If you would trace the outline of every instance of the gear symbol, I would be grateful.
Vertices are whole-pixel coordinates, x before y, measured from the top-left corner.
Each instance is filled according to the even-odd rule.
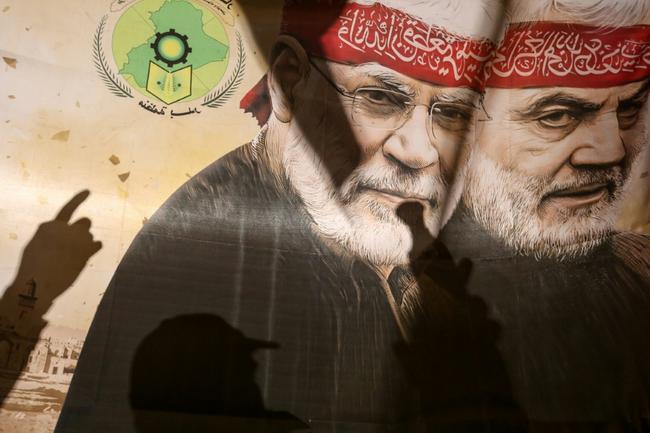
[[[188,36],[178,33],[175,29],[171,28],[169,31],[161,33],[157,31],[155,41],[149,45],[154,51],[156,60],[164,62],[170,68],[178,64],[186,64],[188,55],[192,52],[192,48],[188,45]]]

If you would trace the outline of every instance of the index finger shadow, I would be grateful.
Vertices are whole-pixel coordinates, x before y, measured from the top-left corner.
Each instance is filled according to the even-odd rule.
[[[73,214],[78,207],[87,199],[90,194],[90,190],[83,190],[75,195],[70,201],[66,203],[58,213],[55,218],[55,220],[65,222],[69,222]]]

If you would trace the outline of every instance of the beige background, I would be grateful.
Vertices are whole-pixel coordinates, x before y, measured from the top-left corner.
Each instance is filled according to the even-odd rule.
[[[258,130],[255,120],[239,109],[239,99],[262,75],[266,68],[265,59],[248,30],[247,19],[235,5],[236,29],[242,33],[247,51],[247,64],[244,83],[224,107],[217,109],[202,108],[202,114],[172,119],[152,114],[137,106],[138,99],[115,98],[105,87],[95,70],[92,60],[92,39],[100,19],[110,8],[110,1],[89,2],[77,0],[44,1],[38,0],[0,1],[0,56],[17,59],[15,70],[0,59],[0,193],[3,199],[0,205],[0,279],[5,287],[12,281],[23,247],[32,237],[39,223],[52,219],[65,202],[81,189],[89,189],[92,195],[78,210],[74,217],[88,216],[93,222],[91,232],[104,243],[102,250],[94,256],[73,286],[56,303],[47,317],[52,324],[87,330],[101,296],[123,254],[142,224],[176,188],[208,164],[234,148],[250,140]],[[252,8],[257,31],[266,36],[265,41],[273,40],[278,28],[279,9],[265,1],[263,8]],[[61,131],[70,131],[68,140],[52,138]],[[109,160],[112,154],[118,156],[121,162],[114,166]],[[117,176],[130,171],[130,177],[123,183]]]

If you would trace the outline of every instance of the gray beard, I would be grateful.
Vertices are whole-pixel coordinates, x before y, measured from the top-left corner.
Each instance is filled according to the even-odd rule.
[[[434,236],[439,232],[440,219],[438,203],[444,198],[445,187],[432,179],[419,178],[397,185],[390,173],[379,173],[380,169],[367,168],[356,168],[343,183],[340,189],[335,188],[332,178],[309,143],[305,143],[303,134],[296,125],[291,125],[286,140],[283,157],[283,164],[288,181],[304,203],[307,212],[314,222],[313,228],[316,233],[328,241],[341,246],[353,256],[358,257],[376,266],[392,266],[407,265],[413,244],[411,230],[396,214],[394,210],[384,204],[376,202],[370,195],[360,191],[359,185],[375,179],[374,183],[394,189],[405,187],[409,190],[431,198],[432,206],[425,209],[423,220],[427,230]],[[333,132],[322,136],[323,140],[338,140],[337,135]]]
[[[481,150],[475,149],[468,164],[467,182],[463,197],[463,201],[474,217],[491,235],[500,239],[510,248],[521,255],[553,258],[561,260],[574,258],[586,254],[607,239],[613,232],[617,216],[626,192],[627,178],[620,171],[610,176],[617,188],[610,198],[585,210],[572,210],[568,209],[557,217],[556,221],[544,223],[538,213],[541,201],[547,193],[557,190],[559,186],[553,184],[552,180],[528,176],[506,169],[486,156]],[[576,176],[576,181],[589,176]]]

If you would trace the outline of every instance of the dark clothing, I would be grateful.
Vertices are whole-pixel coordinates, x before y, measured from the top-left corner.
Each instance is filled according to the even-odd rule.
[[[247,338],[277,342],[279,348],[254,351],[255,376],[246,383],[251,400],[238,402],[236,411],[214,405],[213,416],[266,417],[283,411],[311,424],[315,431],[349,431],[355,425],[364,425],[364,431],[391,431],[387,426],[399,421],[409,403],[393,347],[401,338],[376,273],[360,261],[346,260],[326,248],[310,230],[311,222],[298,199],[282,179],[274,178],[248,144],[215,162],[180,188],[142,228],[121,262],[98,309],[85,344],[56,432],[137,432],[131,421],[130,386],[142,380],[130,380],[132,365],[140,344],[164,321],[180,315],[215,315]],[[201,401],[201,393],[209,393],[210,386],[195,384],[197,375],[188,373],[188,362],[181,362],[174,377],[159,377],[158,392],[182,393]],[[227,358],[214,361],[222,366],[247,360],[226,345],[219,355],[207,347],[205,355]],[[138,407],[151,408],[138,397]],[[162,350],[160,363],[170,357]],[[254,380],[259,391],[249,391]],[[224,385],[215,379],[215,388]]]
[[[445,228],[439,244],[413,265],[418,283],[410,269],[397,268],[388,280],[392,294],[409,327],[409,341],[403,341],[379,276],[363,261],[346,258],[328,248],[310,229],[313,223],[286,181],[272,176],[263,160],[248,144],[211,165],[178,190],[149,221],[135,239],[111,281],[90,330],[56,431],[60,433],[178,431],[269,432],[302,431],[305,422],[313,432],[523,432],[600,431],[604,423],[635,422],[648,413],[650,382],[650,300],[647,265],[648,238],[621,235],[580,260],[564,262],[517,257],[460,211]],[[279,347],[254,350],[251,339],[277,342]],[[215,332],[200,332],[203,323],[215,323]]]
[[[510,381],[514,399],[532,423],[575,423],[574,431],[601,431],[596,429],[582,430],[578,429],[580,423],[626,423],[633,428],[640,425],[643,418],[650,415],[650,272],[648,266],[650,259],[650,237],[621,232],[588,255],[577,259],[563,261],[517,256],[500,241],[492,237],[473,220],[465,209],[459,209],[440,236],[455,259],[466,258],[472,262],[472,270],[465,286],[468,295],[479,299],[487,305],[488,316],[499,326],[498,348]],[[481,374],[485,377],[494,376],[487,370]]]

